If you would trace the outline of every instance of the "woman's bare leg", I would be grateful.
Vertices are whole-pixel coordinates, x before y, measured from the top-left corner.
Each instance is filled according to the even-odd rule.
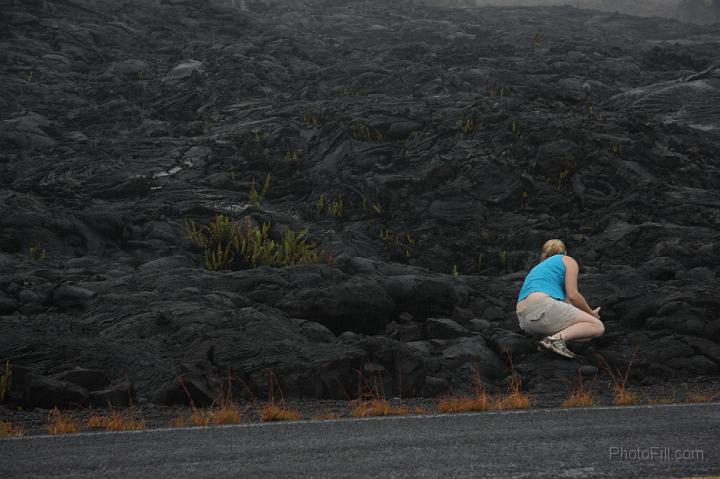
[[[575,318],[576,322],[570,326],[548,337],[552,339],[560,337],[566,341],[585,341],[602,335],[605,330],[603,323],[598,319],[591,315],[580,310]]]

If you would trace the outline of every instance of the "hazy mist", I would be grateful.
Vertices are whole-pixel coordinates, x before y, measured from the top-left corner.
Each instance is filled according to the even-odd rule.
[[[697,23],[707,23],[720,22],[720,0],[636,0],[632,1],[624,0],[424,0],[423,3],[429,4],[453,6],[557,6],[567,5],[578,8],[596,9],[611,12],[618,12],[626,14],[642,16],[658,16],[678,19],[682,21]]]

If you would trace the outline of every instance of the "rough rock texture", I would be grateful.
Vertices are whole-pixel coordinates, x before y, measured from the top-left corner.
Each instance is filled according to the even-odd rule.
[[[136,390],[138,401],[211,403],[229,378],[237,395],[268,396],[281,389],[286,396],[350,398],[372,383],[387,394],[430,395],[471,387],[474,380],[502,383],[513,365],[529,388],[546,388],[613,367],[626,368],[636,350],[631,376],[648,384],[674,377],[718,376],[720,369],[720,162],[720,37],[716,28],[563,7],[442,9],[407,1],[89,1],[0,0],[0,119],[0,361],[9,360],[15,370],[10,398],[43,407],[121,400]],[[561,237],[581,266],[580,289],[593,306],[601,304],[607,335],[588,345],[571,345],[580,355],[573,362],[542,353],[518,330],[514,307],[523,276],[535,263],[544,240]],[[309,228],[309,236],[334,258],[329,263],[209,272],[185,234],[188,220],[205,224],[219,212],[237,221],[270,222],[275,240],[285,228]],[[266,197],[256,203],[249,199],[250,186],[271,174]],[[76,366],[105,374],[78,373]]]

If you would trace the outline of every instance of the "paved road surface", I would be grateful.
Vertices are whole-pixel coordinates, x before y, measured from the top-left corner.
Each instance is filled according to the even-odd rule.
[[[40,436],[0,440],[0,478],[60,477],[85,478],[109,477],[128,478],[266,477],[271,478],[298,477],[512,477],[516,478],[601,477],[679,477],[720,475],[720,403],[710,404],[652,406],[563,410],[559,409],[454,415],[244,425],[207,428],[168,429],[123,433],[93,433],[68,436]],[[677,453],[687,459],[675,459]]]

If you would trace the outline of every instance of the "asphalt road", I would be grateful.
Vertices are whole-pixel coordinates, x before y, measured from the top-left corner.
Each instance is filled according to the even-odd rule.
[[[100,477],[141,478],[260,477],[276,478],[291,477],[512,477],[516,478],[601,477],[681,477],[720,474],[720,403],[612,408],[554,409],[474,414],[257,424],[203,428],[162,429],[120,433],[92,433],[67,436],[36,436],[0,440],[0,478],[62,477],[95,478]]]

